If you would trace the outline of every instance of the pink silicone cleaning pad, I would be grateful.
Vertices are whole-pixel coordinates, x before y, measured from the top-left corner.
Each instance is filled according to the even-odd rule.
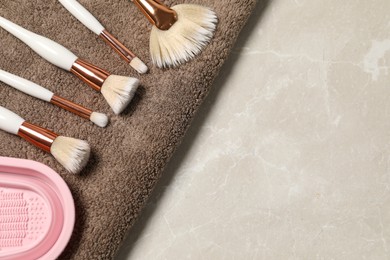
[[[75,220],[75,209],[73,199],[68,187],[61,177],[54,171],[48,167],[42,164],[33,161],[0,157],[0,259],[24,260],[43,259],[53,260],[59,256],[66,246],[72,234]]]

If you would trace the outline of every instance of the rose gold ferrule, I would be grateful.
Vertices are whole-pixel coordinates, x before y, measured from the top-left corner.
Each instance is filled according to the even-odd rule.
[[[137,56],[132,52],[117,39],[111,34],[108,31],[104,30],[100,35],[100,37],[112,47],[121,57],[123,59],[128,63],[130,63],[132,59],[133,59]]]
[[[95,90],[100,91],[105,81],[110,75],[108,72],[83,60],[79,59],[77,59],[73,65],[70,71],[77,76]]]
[[[74,103],[64,98],[54,95],[53,96],[50,102],[51,103],[55,105],[73,113],[81,117],[89,120],[92,113],[92,111],[80,105]]]
[[[51,131],[47,129],[43,128],[40,127],[27,122],[24,122],[20,128],[19,129],[18,136],[22,137],[24,139],[39,148],[40,148],[45,151],[50,153],[51,147],[54,141],[58,136],[58,135]]]
[[[155,0],[133,0],[137,7],[141,10],[151,23],[161,30],[168,30],[178,19],[177,13],[163,4],[159,1]]]

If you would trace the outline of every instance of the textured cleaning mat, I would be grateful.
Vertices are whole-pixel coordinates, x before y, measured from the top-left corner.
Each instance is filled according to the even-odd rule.
[[[75,199],[77,213],[75,230],[68,247],[60,259],[112,259],[117,251],[128,230],[136,219],[161,174],[164,167],[183,137],[196,111],[208,92],[211,85],[228,55],[239,33],[255,5],[256,0],[188,0],[164,1],[169,5],[186,2],[199,4],[213,8],[219,17],[218,29],[212,42],[198,58],[178,69],[160,70],[151,66],[148,49],[150,25],[130,0],[79,0],[82,4],[102,22],[108,30],[114,34],[151,67],[150,74],[141,76],[142,85],[130,107],[120,116],[113,116],[103,97],[78,80],[75,76],[52,65],[41,58],[21,42],[4,30],[0,30],[1,53],[0,68],[33,81],[65,97],[98,111],[110,113],[111,123],[106,129],[102,129],[89,122],[51,105],[34,99],[8,87],[4,84],[0,84],[0,104],[18,113],[27,120],[64,135],[87,140],[92,146],[92,159],[80,177],[66,174],[64,170],[51,156],[26,143],[19,138],[0,131],[0,155],[5,156],[30,159],[45,163],[58,171],[69,185]],[[48,37],[67,47],[78,56],[102,67],[115,74],[138,77],[137,73],[117,56],[104,42],[82,25],[55,0],[0,0],[0,15],[15,22],[28,29]]]

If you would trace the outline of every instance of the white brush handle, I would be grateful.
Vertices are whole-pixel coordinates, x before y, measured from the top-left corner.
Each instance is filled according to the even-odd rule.
[[[18,25],[17,25],[2,17],[0,17],[0,26],[4,29],[18,38],[34,50],[38,54],[45,59],[55,65],[59,67],[69,71],[74,63],[77,59],[77,56],[61,45],[47,38],[27,30]]]
[[[0,129],[9,133],[17,135],[21,126],[25,120],[13,112],[5,108],[0,106]]]
[[[59,0],[60,3],[74,16],[83,24],[97,35],[100,35],[103,30],[105,30],[105,29],[99,21],[86,9],[78,2],[75,0]]]
[[[50,102],[54,94],[54,93],[46,89],[41,86],[34,83],[26,79],[17,76],[0,69],[0,81],[1,81],[11,86],[16,89],[36,98],[40,99],[47,102]]]

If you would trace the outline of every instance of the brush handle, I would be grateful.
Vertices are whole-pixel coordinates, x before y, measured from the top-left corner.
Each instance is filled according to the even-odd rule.
[[[0,81],[1,81],[24,93],[47,102],[50,102],[54,94],[54,93],[46,89],[41,86],[34,83],[28,80],[7,72],[3,70],[0,69]]]
[[[76,0],[59,0],[60,3],[74,16],[83,24],[93,32],[98,35],[116,51],[120,55],[122,59],[129,63],[137,56],[125,46],[104,28],[102,24],[86,9]]]
[[[19,131],[20,128],[25,121],[25,120],[18,115],[11,111],[1,106],[0,107],[0,129],[9,133],[17,135]]]
[[[75,0],[59,0],[60,3],[74,16],[83,24],[97,35],[100,35],[105,29],[101,23],[86,9],[78,2]]]
[[[57,66],[68,71],[70,71],[73,64],[78,57],[63,46],[47,38],[27,30],[18,25],[17,25],[2,17],[0,17],[0,26],[32,48],[35,52],[48,61]]]

